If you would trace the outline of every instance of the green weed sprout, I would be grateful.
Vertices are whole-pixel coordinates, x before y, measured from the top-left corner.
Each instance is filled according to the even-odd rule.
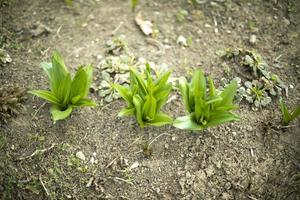
[[[149,64],[146,64],[145,76],[146,80],[144,80],[143,75],[138,73],[135,69],[131,68],[130,71],[130,85],[127,87],[118,84],[114,84],[114,87],[118,92],[122,98],[126,101],[128,105],[119,112],[119,116],[135,116],[138,123],[141,128],[148,126],[161,126],[172,123],[172,118],[159,110],[165,105],[169,95],[172,88],[172,84],[167,82],[170,75],[171,71],[166,72],[160,76],[155,80],[152,78]]]
[[[197,130],[201,130],[205,128],[222,124],[226,122],[239,120],[239,117],[231,112],[232,110],[238,108],[232,102],[237,90],[237,83],[234,81],[229,84],[219,95],[215,88],[213,80],[209,76],[208,80],[209,84],[209,92],[207,95],[206,79],[202,70],[197,70],[194,75],[190,83],[189,84],[185,78],[181,78],[179,82],[180,89],[184,105],[189,114],[186,116],[177,118],[174,122],[174,126],[180,129]]]
[[[132,11],[134,11],[137,5],[139,0],[131,0],[131,7]]]
[[[92,65],[80,66],[75,75],[73,79],[72,79],[70,74],[66,67],[62,58],[59,53],[55,51],[52,56],[52,63],[42,63],[42,66],[45,72],[48,76],[50,83],[50,91],[46,90],[33,90],[28,92],[39,97],[53,104],[50,110],[52,117],[54,121],[61,120],[67,118],[71,113],[73,109],[77,107],[88,106],[97,106],[93,101],[86,98],[92,81],[92,76],[93,70]]]
[[[287,125],[292,121],[298,117],[299,117],[300,113],[300,105],[299,105],[291,112],[289,112],[287,107],[283,100],[281,98],[280,100],[280,107],[282,114],[282,118],[284,126],[285,125]]]

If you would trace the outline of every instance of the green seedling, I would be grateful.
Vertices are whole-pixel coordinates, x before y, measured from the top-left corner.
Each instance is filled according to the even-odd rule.
[[[122,98],[126,101],[128,105],[120,111],[119,116],[135,116],[137,121],[141,128],[148,126],[160,126],[172,123],[172,118],[159,110],[165,105],[169,95],[172,88],[171,83],[167,83],[169,77],[171,73],[171,71],[166,72],[160,76],[155,80],[153,80],[150,69],[150,65],[146,63],[145,77],[147,77],[144,79],[142,74],[139,74],[135,69],[131,68],[130,71],[130,85],[127,87],[118,84],[114,84],[114,87],[118,92]]]
[[[300,113],[300,105],[299,105],[291,112],[289,112],[287,107],[282,99],[280,101],[280,107],[282,114],[283,123],[284,125],[288,125],[289,123],[298,117],[299,117]]]
[[[242,82],[241,78],[237,77],[234,78],[230,81],[229,79],[225,78],[221,78],[221,87],[220,85],[219,89],[222,90],[226,87],[231,83],[231,81],[235,81],[237,84],[237,91],[235,96],[235,100],[238,102],[242,101],[243,98],[246,97],[246,91],[245,87],[242,86]]]
[[[126,54],[130,55],[130,51],[127,43],[125,39],[125,35],[120,35],[120,36],[112,38],[112,39],[107,41],[106,44],[106,52],[109,54],[116,55],[120,55],[122,52],[123,50]]]
[[[55,51],[52,57],[52,63],[42,63],[42,66],[45,72],[48,76],[50,83],[50,91],[46,90],[35,90],[28,92],[39,97],[51,103],[52,105],[51,110],[50,110],[54,121],[61,120],[66,118],[70,115],[74,108],[78,107],[87,106],[96,106],[95,102],[86,98],[92,81],[92,75],[93,69],[91,65],[84,66],[80,66],[72,80],[71,75],[67,69],[62,58],[59,53]]]
[[[259,76],[258,75],[258,73],[259,71],[262,75],[267,76],[267,72],[266,70],[268,66],[266,62],[264,60],[261,55],[256,52],[257,51],[251,50],[253,51],[246,51],[246,55],[245,55],[243,63],[246,66],[248,66],[253,69],[252,70],[255,77]]]
[[[231,112],[232,110],[238,108],[232,102],[237,90],[237,83],[235,82],[230,83],[219,95],[215,88],[213,80],[209,76],[208,80],[209,84],[209,92],[207,95],[206,79],[202,70],[197,70],[189,84],[185,78],[183,78],[180,80],[179,84],[184,105],[189,114],[186,116],[177,118],[174,123],[174,126],[181,129],[196,130],[201,130],[205,128],[222,124],[226,122],[232,121],[239,120],[239,117]]]
[[[73,2],[73,0],[64,0],[65,2],[68,6],[72,6]]]
[[[137,5],[139,0],[131,0],[131,7],[132,11],[134,11]]]
[[[186,18],[188,15],[189,14],[187,10],[182,9],[180,10],[176,13],[176,20],[179,22],[183,22]]]
[[[261,80],[261,81],[268,92],[273,96],[281,96],[282,94],[282,90],[286,91],[287,89],[287,87],[283,81],[275,74],[270,74],[270,75],[266,77],[262,77]]]
[[[246,91],[244,95],[246,99],[249,103],[252,103],[256,106],[254,107],[259,107],[268,105],[273,100],[269,96],[263,84],[256,80],[251,81],[253,82],[245,81]]]

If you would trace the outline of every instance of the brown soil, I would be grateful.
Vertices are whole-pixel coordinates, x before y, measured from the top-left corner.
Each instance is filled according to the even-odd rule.
[[[120,100],[103,107],[77,109],[69,119],[53,124],[49,111],[49,104],[44,105],[43,101],[28,95],[23,112],[0,127],[0,198],[5,199],[237,199],[288,199],[292,200],[300,199],[300,146],[299,121],[291,124],[292,126],[283,130],[274,128],[280,125],[281,116],[277,101],[265,108],[255,112],[245,102],[241,103],[238,113],[243,120],[198,132],[181,131],[171,126],[159,128],[149,128],[144,131],[138,128],[134,119],[116,117],[124,103]],[[159,31],[157,39],[161,42],[168,38],[171,47],[163,54],[157,54],[158,48],[149,44],[134,22],[135,12],[130,11],[130,0],[74,0],[73,6],[67,6],[63,0],[33,0],[29,1],[13,0],[1,0],[1,48],[5,49],[12,58],[13,62],[0,65],[0,85],[13,84],[30,89],[47,88],[47,79],[40,66],[41,61],[48,61],[52,51],[58,49],[73,72],[79,64],[91,63],[95,66],[100,62],[99,55],[105,56],[105,42],[112,37],[112,32],[123,22],[116,34],[124,34],[128,43],[134,54],[159,63],[164,62],[175,68],[175,73],[183,75],[187,68],[191,70],[201,67],[218,81],[223,75],[222,61],[215,53],[219,48],[232,47],[254,48],[264,57],[271,66],[271,70],[279,74],[282,80],[293,87],[289,89],[288,106],[294,107],[300,99],[299,79],[300,53],[300,2],[296,0],[289,1],[277,0],[209,1],[193,6],[184,0],[172,1],[164,0],[151,1],[141,0],[136,10],[142,10],[145,18],[152,20]],[[165,110],[175,117],[184,115],[184,109],[179,99],[168,104]],[[146,140],[154,138],[165,132],[151,145],[152,155],[145,157],[142,148]],[[191,47],[183,48],[175,43],[179,35],[192,38]],[[180,9],[186,9],[191,13],[187,19],[178,23],[175,16]],[[54,143],[53,148],[29,158],[24,158],[32,154],[35,150],[49,148]],[[86,159],[82,161],[74,157],[78,151],[82,151]],[[249,44],[249,38],[252,33],[258,37],[255,44]],[[272,67],[278,55],[281,68]],[[40,24],[45,25],[50,31],[39,32]],[[100,97],[90,94],[94,100],[100,101]],[[90,163],[92,157],[97,162]]]

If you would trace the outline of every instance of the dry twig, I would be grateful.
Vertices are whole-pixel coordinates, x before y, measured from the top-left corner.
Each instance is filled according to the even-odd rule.
[[[47,195],[48,197],[50,195],[42,180],[41,174],[39,175],[39,179],[41,183],[41,184]]]
[[[35,150],[32,154],[24,157],[19,157],[17,160],[19,161],[34,157],[35,156],[39,154],[42,154],[52,149],[59,144],[53,143],[50,147],[43,149],[39,149]]]

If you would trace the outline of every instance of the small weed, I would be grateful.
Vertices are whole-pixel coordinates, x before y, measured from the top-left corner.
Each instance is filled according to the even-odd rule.
[[[134,11],[139,1],[140,0],[131,0],[131,7],[132,11]]]
[[[153,152],[153,149],[151,147],[148,142],[145,142],[142,146],[143,153],[146,158],[152,157],[151,156]]]
[[[181,9],[176,13],[176,20],[179,22],[183,22],[189,14],[187,10]]]
[[[0,64],[4,64],[12,62],[12,60],[9,54],[4,50],[0,48]]]
[[[71,167],[79,168],[80,166],[80,161],[81,163],[80,159],[79,159],[74,155],[73,154],[68,158],[67,163],[67,165]]]
[[[239,87],[237,96],[241,99],[245,98],[249,103],[254,104],[255,107],[264,107],[269,104],[272,100],[270,96],[281,96],[283,92],[287,90],[287,87],[284,82],[280,79],[278,75],[271,73],[268,69],[268,65],[260,54],[259,54],[254,50],[245,50],[238,48],[229,48],[218,51],[217,50],[217,54],[222,57],[228,59],[234,59],[235,62],[239,62],[240,65],[244,66],[247,71],[253,76],[253,78],[245,76],[247,80],[242,82],[243,85]]]
[[[249,28],[251,32],[257,32],[258,31],[257,22],[253,20],[249,20],[248,23],[248,28]]]
[[[300,116],[300,105],[297,105],[296,108],[294,108],[292,112],[290,112],[282,99],[280,101],[280,107],[282,114],[282,120],[284,125],[288,125],[291,121],[295,120],[296,118]]]
[[[128,45],[125,39],[125,35],[120,35],[120,36],[112,38],[112,39],[107,41],[106,44],[106,52],[109,54],[116,55],[120,55],[122,52],[123,50],[126,54],[130,55],[130,51],[129,50]]]
[[[32,140],[40,142],[44,142],[46,139],[44,135],[41,135],[37,133],[33,134],[35,133],[30,133],[29,132],[28,137]]]
[[[259,107],[268,105],[272,100],[268,95],[268,94],[266,91],[266,90],[261,83],[255,80],[251,82],[247,81],[245,83],[246,88],[246,92],[244,96],[246,97],[246,100],[250,103],[252,103],[256,106],[254,107]]]

